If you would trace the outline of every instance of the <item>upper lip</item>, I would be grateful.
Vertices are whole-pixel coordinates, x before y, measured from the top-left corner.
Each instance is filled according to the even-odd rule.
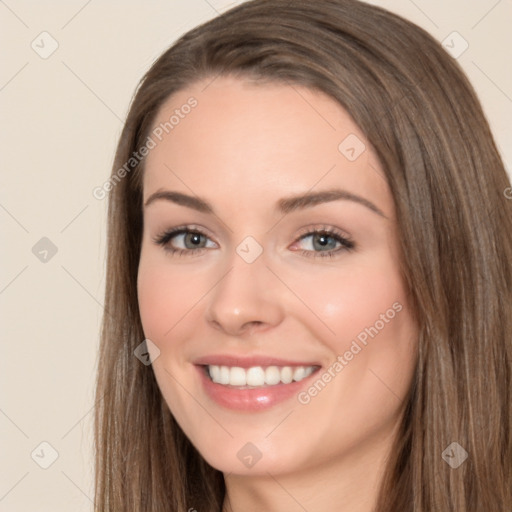
[[[211,365],[247,368],[259,366],[263,367],[274,366],[288,366],[292,367],[305,366],[320,366],[318,363],[310,361],[294,361],[268,356],[245,356],[223,355],[214,355],[199,357],[193,361],[193,364],[202,366]]]

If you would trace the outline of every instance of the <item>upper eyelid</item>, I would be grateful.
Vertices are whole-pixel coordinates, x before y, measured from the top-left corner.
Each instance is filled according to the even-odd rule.
[[[204,228],[196,227],[192,225],[184,225],[169,229],[165,229],[152,237],[152,239],[155,243],[160,244],[163,239],[168,238],[167,244],[172,239],[180,235],[183,235],[189,233],[195,233],[204,236],[213,242],[218,245],[218,243],[208,234]]]
[[[325,225],[315,225],[317,226],[303,228],[299,231],[298,238],[309,235],[319,233],[327,233],[331,235],[336,235],[347,239],[351,239],[351,237],[348,233],[341,229],[337,228],[333,226]]]
[[[297,236],[298,238],[312,234],[321,233],[338,234],[343,237],[350,238],[350,235],[341,229],[329,226],[317,226],[311,227],[301,228]],[[186,232],[194,232],[212,238],[207,229],[201,226],[189,225],[183,225],[168,229],[164,229],[160,234],[172,233],[176,235]]]
[[[351,236],[338,228],[326,225],[318,225],[318,226],[302,228],[292,243],[294,244],[303,239],[319,233],[325,233],[332,237],[340,239],[350,243],[354,244]],[[182,225],[171,229],[165,230],[153,238],[156,243],[168,234],[172,234],[168,241],[179,235],[190,233],[196,233],[206,237],[217,245],[219,245],[213,237],[208,233],[206,229],[201,226],[191,225]],[[206,249],[204,248],[198,248],[197,250]]]
[[[213,240],[215,239],[208,229],[201,226],[192,224],[193,225],[185,225],[177,226],[173,228],[165,229],[161,230],[156,236],[161,236],[172,232],[174,236],[185,233],[191,232],[200,234],[205,236]]]

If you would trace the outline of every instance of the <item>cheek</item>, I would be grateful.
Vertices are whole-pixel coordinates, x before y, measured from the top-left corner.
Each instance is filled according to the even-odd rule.
[[[374,434],[385,425],[390,424],[396,420],[402,402],[409,390],[416,359],[416,326],[408,306],[407,294],[397,269],[391,258],[383,256],[372,260],[371,264],[352,265],[335,273],[325,273],[303,281],[299,289],[317,316],[309,315],[308,327],[329,350],[330,360],[326,363],[332,373],[326,376],[329,382],[326,386],[314,384],[302,395],[303,403],[310,400],[308,407],[312,417],[330,417],[329,422],[322,425],[325,436],[332,436],[333,444],[340,445],[340,431],[348,444],[361,440],[358,436]],[[318,318],[322,320],[334,333],[328,332]],[[350,418],[350,424],[346,423],[346,418]]]
[[[137,284],[140,315],[145,337],[151,340],[159,348],[161,357],[157,358],[152,365],[157,382],[169,407],[180,424],[197,412],[194,408],[194,401],[190,400],[187,394],[182,392],[175,379],[183,380],[182,376],[178,376],[186,362],[183,356],[183,352],[180,348],[186,341],[188,337],[182,335],[180,330],[186,322],[193,321],[194,312],[191,308],[205,292],[198,284],[201,280],[195,279],[186,272],[181,271],[166,264],[159,255],[146,255],[142,254],[139,266]]]
[[[318,335],[336,345],[341,350],[347,342],[357,337],[361,332],[377,323],[377,329],[382,330],[381,315],[385,315],[385,320],[394,319],[386,324],[387,332],[397,316],[397,309],[405,308],[406,294],[397,270],[393,266],[385,257],[378,261],[373,260],[371,265],[352,265],[346,268],[341,268],[336,272],[327,272],[298,280],[297,292],[307,303],[316,318],[311,317],[311,326],[316,325]],[[330,333],[317,320],[322,320],[329,329]]]
[[[345,393],[350,393],[350,403],[370,404],[376,399],[374,406],[380,409],[379,401],[385,398],[393,400],[386,386],[402,397],[406,394],[415,363],[417,329],[408,305],[408,297],[394,260],[386,253],[372,259],[371,264],[366,262],[341,268],[336,272],[317,274],[313,277],[296,281],[301,284],[297,291],[307,300],[308,307],[316,314],[305,316],[309,329],[329,350],[331,363],[341,356],[343,369],[337,375],[343,375],[332,390],[336,390],[338,399],[348,399]],[[352,400],[356,394],[360,400]]]
[[[172,325],[168,314],[175,311],[176,301],[175,296],[172,292],[171,281],[165,273],[161,271],[159,267],[149,264],[142,258],[139,266],[138,279],[137,285],[139,308],[142,323],[146,337],[152,340],[159,340]]]
[[[337,311],[337,354],[341,354],[346,362],[343,379],[340,383],[345,383],[338,396],[352,401],[354,417],[360,417],[362,421],[373,414],[376,421],[383,421],[405,397],[408,392],[415,364],[416,354],[416,327],[408,303],[407,295],[397,270],[391,265],[385,265],[380,268],[367,269],[363,272],[355,272],[345,281],[347,294],[343,309]],[[332,316],[332,323],[336,321]]]
[[[152,262],[149,258],[142,257],[139,267],[137,284],[140,315],[146,337],[158,343],[166,337],[179,320],[185,316],[191,304],[197,301],[198,290],[197,282],[192,279],[185,279],[184,274],[173,271],[164,264]]]

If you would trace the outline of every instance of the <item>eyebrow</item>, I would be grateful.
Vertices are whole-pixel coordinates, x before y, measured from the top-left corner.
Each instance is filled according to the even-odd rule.
[[[301,195],[280,199],[277,203],[277,209],[285,215],[294,211],[311,207],[324,203],[340,200],[348,200],[362,205],[380,216],[387,218],[385,214],[372,202],[362,197],[347,191],[340,189],[333,189],[317,192],[309,192]],[[210,214],[214,214],[214,209],[207,201],[196,196],[191,196],[180,192],[165,190],[159,190],[149,196],[144,205],[146,207],[158,200],[164,200],[196,210],[202,213]]]

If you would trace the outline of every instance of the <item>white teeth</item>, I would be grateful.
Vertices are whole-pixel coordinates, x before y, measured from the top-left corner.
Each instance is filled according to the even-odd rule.
[[[251,367],[246,371],[247,379],[247,386],[261,386],[265,381],[265,374],[264,370],[260,367]]]
[[[315,370],[314,366],[303,367],[305,366],[295,367],[285,366],[283,367],[271,366],[264,368],[260,366],[251,367],[246,369],[239,367],[233,367],[213,365],[208,365],[208,372],[213,382],[224,385],[228,385],[240,387],[255,387],[272,386],[280,383],[289,384],[294,381],[300,381],[309,376]]]
[[[313,367],[308,367],[306,368],[305,369],[305,377],[307,377],[313,373],[314,369]]]
[[[247,383],[247,377],[246,372],[243,368],[237,367],[232,367],[230,370],[230,379],[229,384],[235,386],[245,386]]]
[[[283,367],[281,370],[281,380],[284,384],[288,384],[292,382],[293,380],[293,371],[291,367]]]
[[[230,378],[230,370],[229,368],[225,366],[221,366],[220,369],[220,376],[217,382],[221,384],[225,385],[229,384]]]
[[[305,377],[306,373],[304,367],[297,367],[294,371],[293,376],[293,380],[295,381],[299,381],[303,379]]]
[[[280,371],[278,367],[276,366],[271,366],[266,368],[265,373],[265,383],[268,385],[274,385],[279,383],[280,381]]]
[[[219,366],[210,366],[210,375],[213,381],[216,382],[220,382],[220,379],[221,371]]]

